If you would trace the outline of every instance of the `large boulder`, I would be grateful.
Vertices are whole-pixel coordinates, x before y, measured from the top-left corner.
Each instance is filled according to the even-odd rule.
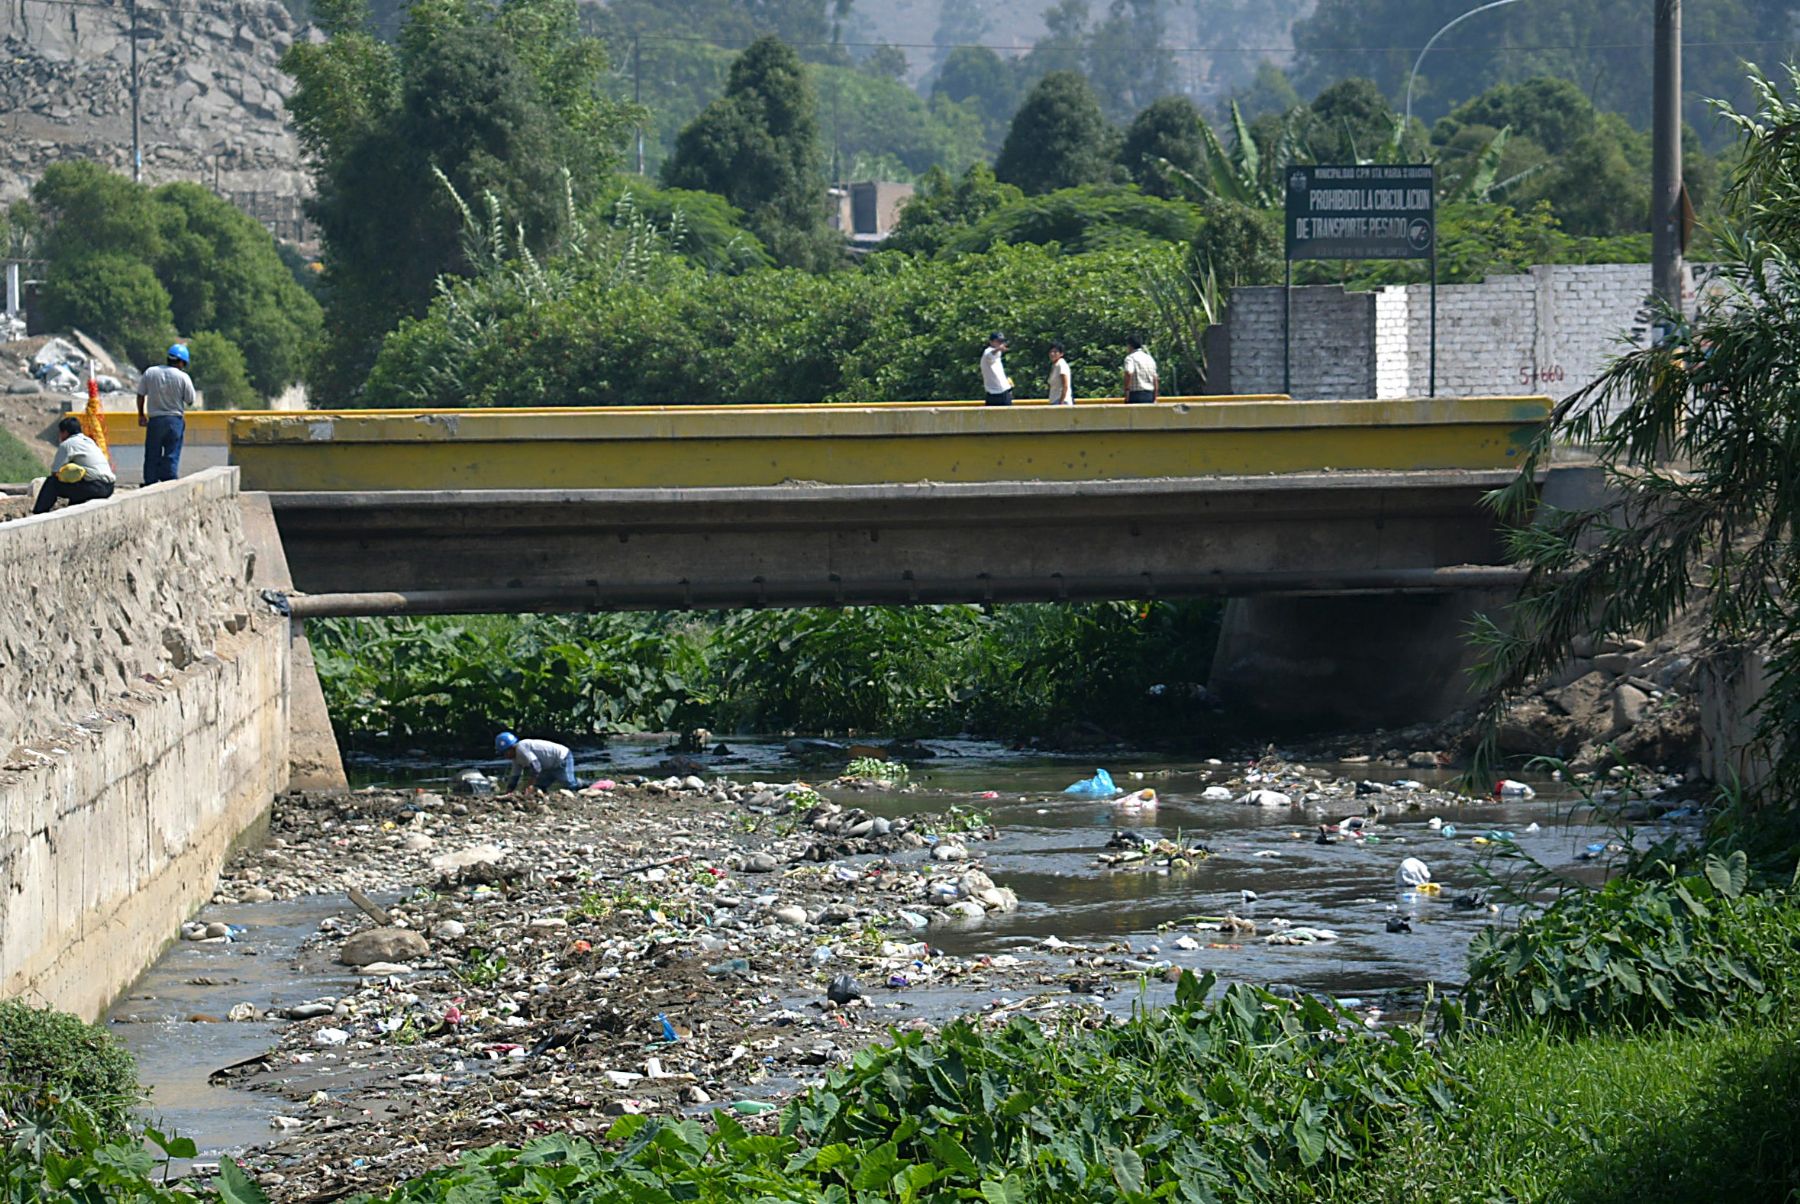
[[[430,955],[429,943],[417,932],[407,929],[385,927],[363,931],[346,940],[338,953],[338,962],[353,967],[367,966],[378,963],[405,963]]]

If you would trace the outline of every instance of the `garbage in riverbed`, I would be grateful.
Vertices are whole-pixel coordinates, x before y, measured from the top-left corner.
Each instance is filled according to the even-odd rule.
[[[1063,793],[1090,796],[1111,796],[1120,792],[1106,768],[1097,768],[1092,777],[1071,784],[1063,789]]]
[[[1127,812],[1147,812],[1156,810],[1158,806],[1157,793],[1152,789],[1147,788],[1111,799],[1111,805]]]

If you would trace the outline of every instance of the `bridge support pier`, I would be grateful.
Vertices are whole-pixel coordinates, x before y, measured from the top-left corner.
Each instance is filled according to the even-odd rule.
[[[1466,640],[1471,619],[1479,613],[1497,614],[1512,595],[1509,589],[1397,595],[1272,596],[1232,599],[1226,607],[1209,687],[1229,706],[1272,731],[1367,730],[1440,721],[1474,700],[1469,672],[1478,656]]]
[[[289,673],[288,694],[289,716],[289,774],[287,790],[343,791],[349,786],[303,621],[294,617],[289,623]],[[253,492],[239,494],[246,541],[254,556],[249,579],[256,588],[286,592],[293,588],[292,576],[267,493]]]

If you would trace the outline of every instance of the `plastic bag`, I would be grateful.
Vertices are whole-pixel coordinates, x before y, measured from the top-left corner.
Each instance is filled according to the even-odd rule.
[[[1072,784],[1064,789],[1064,793],[1083,795],[1110,796],[1119,792],[1110,775],[1104,768],[1097,768],[1093,777]]]

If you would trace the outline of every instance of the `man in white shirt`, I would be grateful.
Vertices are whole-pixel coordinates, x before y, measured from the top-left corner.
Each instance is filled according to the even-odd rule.
[[[980,359],[980,368],[986,394],[986,406],[1011,406],[1013,399],[1013,381],[1006,373],[1003,361],[1003,354],[1008,341],[1002,332],[993,332]]]
[[[148,368],[143,374],[137,392],[138,425],[146,428],[144,448],[144,485],[177,479],[185,431],[185,410],[196,403],[196,391],[187,370],[190,362],[189,350],[185,344],[175,343],[168,348],[166,365]]]
[[[1049,405],[1074,405],[1072,387],[1071,370],[1066,358],[1063,343],[1053,342],[1050,347],[1049,356],[1051,365],[1047,393]]]
[[[34,505],[33,514],[42,514],[51,510],[58,500],[67,500],[71,506],[84,502],[110,497],[114,492],[116,477],[110,464],[95,442],[84,433],[79,418],[69,414],[58,423],[59,442],[55,458]]]
[[[531,783],[537,789],[563,788],[577,790],[576,769],[572,751],[567,747],[549,740],[533,739],[521,740],[508,730],[496,737],[496,752],[512,760],[513,768],[507,779],[506,789],[511,792],[525,775],[530,775]]]
[[[1123,379],[1123,388],[1126,402],[1134,404],[1150,404],[1156,402],[1158,395],[1158,374],[1156,362],[1144,348],[1141,336],[1133,334],[1127,338],[1128,354],[1124,362]]]

